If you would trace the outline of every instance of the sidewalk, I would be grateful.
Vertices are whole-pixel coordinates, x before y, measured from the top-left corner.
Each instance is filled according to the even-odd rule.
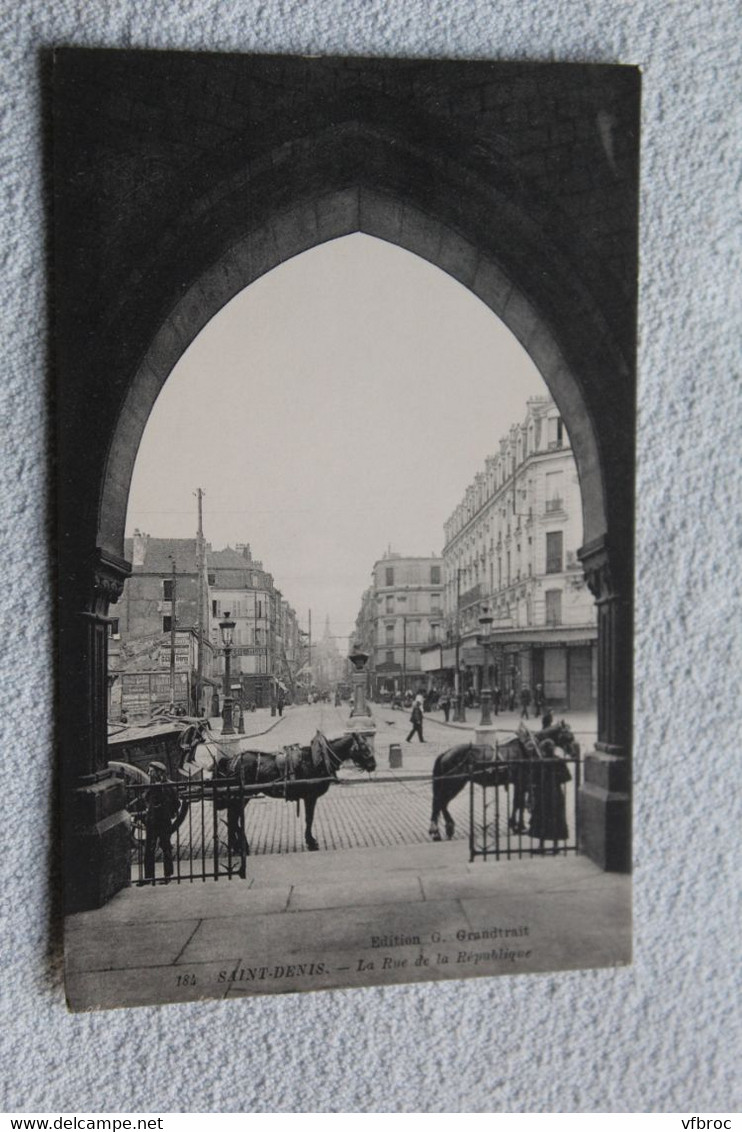
[[[621,965],[630,961],[630,877],[603,873],[583,857],[470,862],[460,841],[407,847],[248,858],[248,878],[123,890],[102,909],[68,917],[65,927],[67,994],[72,1009],[187,1001],[195,999],[511,973],[542,972]]]

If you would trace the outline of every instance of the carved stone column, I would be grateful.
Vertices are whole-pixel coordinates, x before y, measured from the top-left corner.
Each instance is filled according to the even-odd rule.
[[[598,737],[594,751],[587,753],[584,762],[584,780],[579,793],[580,837],[582,850],[604,869],[612,871],[629,871],[631,866],[631,831],[630,776],[632,720],[632,589],[629,556],[621,554],[610,546],[605,537],[584,546],[578,553],[588,585],[596,600],[598,616]]]
[[[125,792],[122,783],[107,769],[107,660],[110,604],[118,601],[131,568],[127,562],[98,551],[84,576],[80,578],[78,609],[64,609],[60,618],[61,639],[62,699],[60,706],[62,775],[64,794],[64,854],[65,912],[72,912],[101,906],[130,880],[130,844]]]

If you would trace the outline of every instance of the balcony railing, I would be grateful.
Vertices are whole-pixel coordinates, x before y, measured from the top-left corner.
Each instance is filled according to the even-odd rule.
[[[483,588],[481,583],[478,583],[460,595],[459,600],[459,606],[462,608],[475,602],[480,600],[482,596],[482,590]]]
[[[560,497],[554,497],[554,498],[546,500],[545,508],[547,513],[551,512],[562,511],[564,510],[564,500]]]

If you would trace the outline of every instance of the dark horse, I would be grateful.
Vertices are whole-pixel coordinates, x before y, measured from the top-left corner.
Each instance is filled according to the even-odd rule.
[[[438,826],[439,815],[443,815],[447,839],[453,838],[455,824],[447,807],[470,779],[483,786],[513,786],[513,810],[508,820],[511,830],[516,833],[525,833],[524,814],[527,802],[530,777],[524,760],[539,759],[538,750],[526,728],[521,727],[515,737],[496,747],[470,744],[461,744],[444,751],[435,761],[433,771],[433,802],[429,832],[433,840],[440,841],[441,835]],[[579,755],[579,747],[570,728],[563,720],[551,727],[534,735],[537,743],[550,739],[570,756]]]
[[[229,850],[234,854],[249,853],[249,848],[244,829],[244,809],[251,798],[259,794],[289,802],[304,802],[305,818],[305,844],[310,851],[320,847],[312,832],[312,825],[317,801],[337,779],[337,771],[344,762],[351,760],[357,768],[369,772],[376,770],[376,763],[370,746],[361,734],[351,733],[329,741],[318,731],[309,746],[290,746],[273,753],[245,750],[232,755],[221,752],[216,759],[212,779],[216,784],[224,779],[225,790],[217,792],[217,808],[227,810]]]

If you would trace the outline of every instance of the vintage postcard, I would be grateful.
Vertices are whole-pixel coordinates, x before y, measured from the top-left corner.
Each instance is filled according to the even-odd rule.
[[[630,808],[639,77],[635,67],[367,58],[313,58],[65,49],[54,55],[53,223],[59,559],[60,699],[67,1000],[74,1010],[627,964],[631,959]]]

